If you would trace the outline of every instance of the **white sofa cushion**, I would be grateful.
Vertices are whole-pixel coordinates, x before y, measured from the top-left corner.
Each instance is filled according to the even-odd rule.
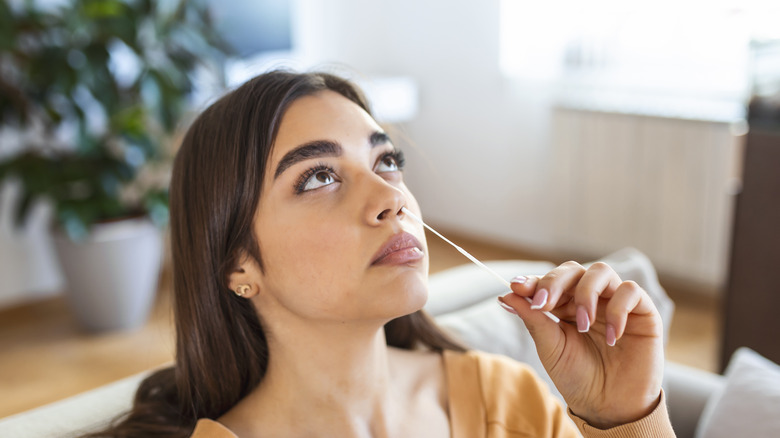
[[[742,347],[736,351],[730,360],[725,373],[726,383],[720,392],[710,397],[701,416],[696,436],[698,438],[730,438],[734,437],[769,438],[780,437],[780,365],[774,363],[748,348]]]
[[[39,438],[65,438],[77,436],[102,429],[117,416],[131,409],[135,390],[143,379],[149,375],[150,371],[137,374],[66,399],[8,417],[0,419],[0,437]]]

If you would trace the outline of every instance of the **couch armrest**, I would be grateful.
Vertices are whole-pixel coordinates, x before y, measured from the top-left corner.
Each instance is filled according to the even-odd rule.
[[[725,378],[720,375],[672,362],[665,363],[664,382],[663,386],[667,396],[668,409],[671,421],[678,438],[693,438],[701,415],[708,400],[712,394],[722,389],[725,384]]]
[[[0,437],[50,438],[71,437],[98,430],[108,425],[111,420],[127,411],[131,408],[135,392],[141,381],[149,375],[150,371],[146,371],[80,394],[21,413],[0,419]]]

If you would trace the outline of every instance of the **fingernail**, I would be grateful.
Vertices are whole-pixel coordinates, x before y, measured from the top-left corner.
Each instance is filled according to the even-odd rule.
[[[523,276],[515,276],[511,281],[511,283],[519,284],[523,284],[527,281],[527,277]]]
[[[502,297],[498,297],[498,304],[508,312],[517,315],[517,312],[510,306],[503,301]]]
[[[580,333],[585,333],[589,331],[590,322],[589,321],[589,317],[586,310],[583,306],[578,306],[576,313],[577,328]]]
[[[538,310],[542,308],[546,305],[548,298],[549,294],[545,289],[541,289],[536,292],[534,296],[531,305],[531,309]]]
[[[609,346],[615,346],[616,340],[616,331],[613,325],[608,323],[607,325],[606,323],[606,341]]]

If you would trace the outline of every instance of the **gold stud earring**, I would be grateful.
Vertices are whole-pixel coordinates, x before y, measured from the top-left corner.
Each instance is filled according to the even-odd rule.
[[[239,285],[235,291],[235,294],[240,297],[243,297],[250,290],[250,286],[245,284],[241,284],[243,285]]]

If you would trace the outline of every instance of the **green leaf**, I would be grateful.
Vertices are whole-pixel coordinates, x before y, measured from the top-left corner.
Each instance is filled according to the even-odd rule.
[[[146,110],[141,104],[135,104],[115,112],[111,115],[110,120],[111,129],[116,132],[120,132],[124,135],[137,136],[142,136],[147,129]]]
[[[124,5],[120,1],[114,0],[86,0],[81,2],[82,4],[82,11],[85,17],[92,19],[102,19],[120,16],[124,9]]]
[[[140,172],[149,164],[169,163],[165,143],[180,123],[192,88],[191,74],[199,64],[218,63],[225,50],[211,25],[208,11],[201,0],[158,2],[151,0],[73,0],[65,7],[52,11],[40,7],[39,1],[23,0],[20,8],[12,9],[7,1],[0,2],[0,62],[4,67],[0,79],[0,124],[28,128],[31,122],[43,125],[42,133],[53,133],[65,125],[76,127],[75,144],[66,152],[54,153],[46,139],[40,149],[0,161],[0,180],[19,178],[22,188],[21,203],[14,213],[17,218],[23,218],[38,199],[46,196],[54,203],[57,221],[72,238],[83,237],[95,221],[145,213],[158,223],[167,221],[168,205],[167,191],[144,187],[134,203],[119,196],[126,185],[133,185]],[[141,74],[131,86],[120,86],[112,70],[109,49],[120,40],[137,55]],[[88,129],[96,104],[107,117],[105,131],[95,132]],[[27,115],[44,115],[35,120]]]

